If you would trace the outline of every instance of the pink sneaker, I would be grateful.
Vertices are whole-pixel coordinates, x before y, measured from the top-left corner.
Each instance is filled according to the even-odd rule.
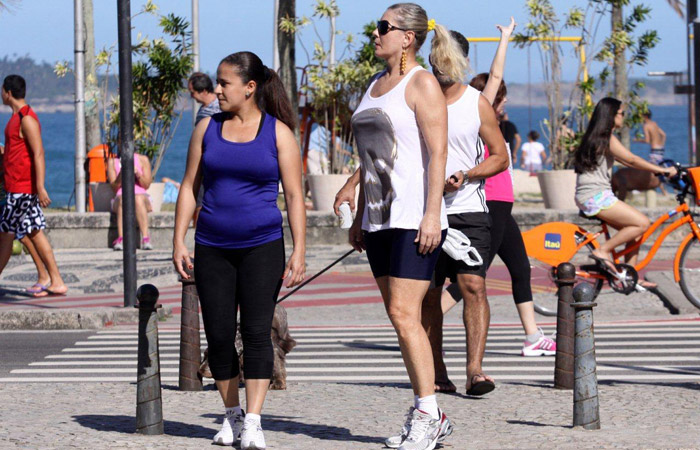
[[[150,241],[150,237],[147,236],[142,239],[141,248],[143,250],[152,250],[153,248],[153,246]]]
[[[525,340],[521,353],[522,356],[551,356],[556,354],[556,342],[551,338],[545,336],[541,329],[540,330],[541,335],[538,340],[534,343],[530,344]]]
[[[119,237],[113,241],[113,250],[118,251],[119,251],[123,250],[123,237]]]

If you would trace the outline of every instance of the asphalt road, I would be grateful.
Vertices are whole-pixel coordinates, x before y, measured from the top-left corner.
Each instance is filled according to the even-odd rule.
[[[74,331],[56,330],[58,331],[0,331],[0,376],[8,375],[12,370],[26,367],[31,362],[44,359],[47,355],[59,352],[64,348],[73,346],[77,341],[87,339],[88,336],[95,334],[94,330]]]

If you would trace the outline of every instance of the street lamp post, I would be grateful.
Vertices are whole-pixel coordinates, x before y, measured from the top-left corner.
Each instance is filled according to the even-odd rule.
[[[76,211],[84,214],[86,205],[86,189],[84,164],[86,155],[85,99],[84,94],[84,79],[85,67],[84,63],[85,51],[85,31],[83,13],[83,0],[74,0],[74,20],[75,24],[74,39],[75,96],[75,183]]]
[[[119,71],[119,142],[121,165],[123,245],[124,307],[134,306],[136,302],[136,269],[135,198],[134,153],[133,118],[132,56],[131,51],[131,17],[130,0],[117,0],[118,10],[118,37]]]

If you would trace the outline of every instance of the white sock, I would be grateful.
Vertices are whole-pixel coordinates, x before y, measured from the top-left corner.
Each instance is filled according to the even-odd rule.
[[[435,419],[440,419],[437,402],[435,394],[429,396],[423,397],[418,399],[416,408],[426,413],[431,415]]]
[[[225,410],[225,415],[226,417],[230,417],[234,415],[242,415],[242,410],[240,406],[239,404],[239,406],[231,407],[226,407]]]
[[[249,413],[247,415],[246,413],[245,420],[247,421],[251,421],[259,425],[260,425],[261,421],[261,416],[257,414]]]
[[[418,395],[414,395],[414,407],[417,408],[418,408],[419,401],[419,397]]]

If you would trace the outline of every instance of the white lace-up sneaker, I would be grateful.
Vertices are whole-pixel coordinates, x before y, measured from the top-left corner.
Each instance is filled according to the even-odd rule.
[[[432,450],[434,449],[441,434],[441,419],[433,419],[431,415],[417,409],[414,409],[409,433],[399,448],[399,450]]]
[[[531,344],[525,341],[521,352],[521,356],[551,356],[556,354],[556,343],[553,338],[545,336],[541,328],[539,328],[540,336],[536,342]]]
[[[253,420],[243,420],[243,427],[241,433],[241,450],[262,450],[266,448],[266,445],[262,429],[260,424]]]
[[[439,436],[437,442],[441,443],[450,435],[452,434],[453,430],[453,426],[451,422],[447,417],[442,410],[439,409],[440,419],[440,430]]]
[[[241,431],[244,419],[244,414],[234,414],[229,416],[224,417],[221,430],[213,437],[213,444],[227,446],[231,446],[240,439]]]
[[[390,448],[399,448],[408,435],[410,431],[410,427],[415,407],[411,406],[405,416],[405,420],[400,433],[397,435],[389,437],[385,441],[385,445]]]

